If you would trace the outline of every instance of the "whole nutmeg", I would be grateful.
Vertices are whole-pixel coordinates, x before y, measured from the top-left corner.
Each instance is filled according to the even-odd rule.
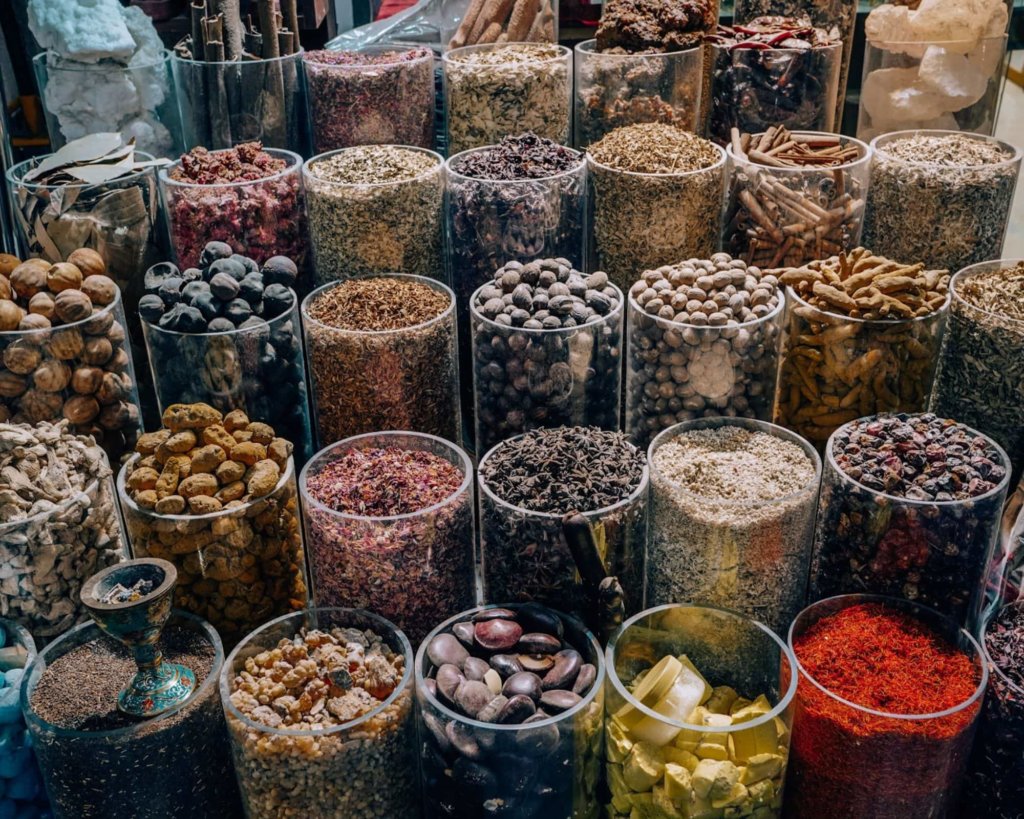
[[[9,280],[6,275],[0,274],[0,299],[10,300],[13,296],[13,288],[12,288]]]
[[[0,331],[9,331],[17,329],[24,315],[24,311],[19,306],[9,299],[0,300]]]
[[[105,308],[94,307],[92,315],[82,326],[83,331],[90,335],[106,335],[115,323],[112,311]]]
[[[68,290],[81,288],[83,283],[83,275],[81,270],[73,264],[66,262],[60,262],[51,266],[47,272],[46,285],[50,292],[56,294]]]
[[[42,359],[42,352],[37,348],[21,340],[8,346],[4,349],[2,358],[4,366],[9,370],[20,375],[29,375],[40,363]]]
[[[99,387],[96,391],[96,397],[102,405],[106,405],[125,400],[129,394],[129,386],[121,377],[114,373],[107,372],[103,375],[101,383]]]
[[[127,352],[121,347],[115,349],[112,355],[104,365],[106,370],[118,373],[122,373],[127,369],[129,362],[129,358]]]
[[[47,345],[47,349],[51,355],[58,359],[69,360],[77,358],[82,352],[84,348],[84,342],[81,334],[77,328],[59,328],[53,332]]]
[[[113,353],[113,348],[109,340],[104,337],[92,337],[85,343],[82,358],[85,363],[91,365],[100,366],[108,362]]]
[[[103,407],[99,415],[99,424],[103,429],[110,430],[116,430],[121,429],[127,425],[132,419],[133,415],[130,407],[126,403],[117,402]]]
[[[63,403],[63,399],[60,393],[50,393],[41,391],[37,389],[31,389],[24,394],[19,403],[19,410],[31,424],[46,420],[52,420],[60,416]]]
[[[104,275],[106,272],[106,265],[102,256],[95,250],[88,248],[81,248],[74,251],[68,256],[67,261],[79,268],[79,269],[86,278],[93,275]]]
[[[71,377],[71,368],[63,362],[55,359],[47,359],[41,363],[35,371],[33,377],[33,385],[38,390],[49,393],[55,393],[62,392],[69,384]]]
[[[93,304],[104,306],[111,304],[115,300],[117,293],[117,287],[114,281],[105,275],[91,275],[85,279],[81,286],[82,291],[90,298]]]
[[[6,278],[17,266],[21,264],[21,260],[17,257],[10,254],[0,253],[0,276],[1,276]]]
[[[24,315],[18,327],[18,330],[25,331],[37,331],[50,329],[52,325],[49,319],[43,315],[30,313]],[[49,334],[43,333],[37,333],[30,339],[31,343],[39,344],[45,341],[49,336]]]
[[[31,297],[28,304],[28,312],[34,314],[42,315],[48,319],[52,319],[54,312],[54,299],[50,293],[44,291],[38,293]]]
[[[28,387],[28,378],[6,371],[0,371],[0,397],[7,398],[16,398],[24,394]]]
[[[72,323],[88,319],[92,313],[92,303],[89,297],[81,290],[73,289],[69,289],[59,292],[54,301],[54,313],[63,323]]]
[[[37,293],[46,289],[47,273],[49,266],[45,261],[38,259],[33,259],[22,263],[12,271],[9,277],[11,285],[18,297],[27,301]]]
[[[77,425],[89,423],[99,415],[100,407],[96,399],[90,396],[75,396],[64,402],[63,414],[72,424]]]
[[[71,380],[71,387],[76,393],[84,395],[90,395],[96,392],[102,383],[104,375],[104,371],[97,367],[86,366],[80,367],[73,372]]]

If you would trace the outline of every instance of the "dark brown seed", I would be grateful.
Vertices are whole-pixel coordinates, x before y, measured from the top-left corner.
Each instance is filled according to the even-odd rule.
[[[478,623],[496,619],[517,620],[517,613],[509,609],[501,608],[494,608],[481,611],[474,615],[473,622]]]
[[[522,627],[516,622],[505,619],[494,619],[478,622],[475,626],[475,638],[478,644],[489,651],[500,652],[507,651],[515,647],[522,635]]]
[[[554,612],[538,604],[528,603],[519,608],[519,620],[527,629],[553,635],[561,639],[564,634],[564,626],[561,618]]]
[[[545,673],[554,666],[555,661],[553,656],[549,655],[529,655],[524,654],[518,655],[518,659],[523,669],[539,673]]]
[[[482,756],[480,746],[474,736],[472,729],[460,722],[452,721],[445,726],[445,733],[452,746],[463,756],[469,759],[478,759]]]
[[[476,717],[495,696],[483,682],[464,680],[458,687],[454,694],[455,703],[463,713],[472,718]]]
[[[539,632],[532,632],[523,635],[520,639],[518,648],[522,653],[531,654],[553,654],[559,651],[562,647],[562,643],[558,638],[551,635]]]
[[[556,689],[566,689],[571,688],[583,664],[582,657],[578,652],[572,649],[567,649],[556,653],[553,666],[542,679],[542,688],[546,691]]]
[[[460,642],[468,649],[474,648],[474,628],[472,623],[468,622],[461,622],[453,625],[452,632]]]
[[[467,680],[482,681],[486,673],[490,667],[486,661],[476,657],[470,657],[464,662],[463,672]]]
[[[490,666],[499,673],[499,675],[505,678],[524,670],[518,658],[510,655],[496,654],[490,658]]]
[[[504,724],[515,724],[520,723],[532,716],[536,710],[534,702],[530,697],[521,694],[513,696],[507,700],[497,718],[497,722]]]
[[[509,702],[509,698],[499,694],[492,699],[477,715],[477,719],[483,722],[496,722],[500,721],[499,717]]]
[[[459,686],[465,679],[457,666],[447,663],[438,668],[436,676],[436,682],[437,692],[444,702],[451,704],[455,703],[455,695]]]
[[[584,696],[590,689],[596,679],[596,668],[593,664],[585,663],[580,669],[572,689],[574,693]]]
[[[451,634],[446,633],[435,636],[427,647],[428,658],[435,666],[439,667],[447,663],[451,663],[461,669],[466,659],[470,656],[468,650]]]
[[[535,673],[524,671],[512,675],[506,680],[502,689],[502,693],[510,697],[517,695],[525,695],[538,702],[542,692],[540,677]]]
[[[548,690],[543,693],[541,699],[541,705],[550,711],[556,713],[560,713],[570,709],[580,702],[582,698],[577,694],[570,691],[560,690]]]

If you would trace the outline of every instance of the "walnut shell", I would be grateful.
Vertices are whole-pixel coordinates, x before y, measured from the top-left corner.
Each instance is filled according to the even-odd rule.
[[[89,297],[81,290],[73,289],[66,289],[57,294],[54,302],[56,315],[63,323],[72,323],[89,319],[92,313],[92,303]]]
[[[104,372],[101,368],[87,366],[77,368],[73,373],[71,381],[71,387],[76,393],[84,395],[90,395],[96,392],[99,388],[103,381],[104,376]]]
[[[3,364],[9,370],[19,375],[29,375],[41,363],[42,355],[39,349],[23,341],[18,341],[6,347],[3,352]]]
[[[48,290],[54,294],[73,289],[81,289],[84,277],[81,270],[73,264],[65,262],[60,262],[51,266],[47,272],[46,283]]]
[[[73,360],[82,354],[84,347],[84,342],[81,334],[77,328],[62,328],[54,330],[47,345],[47,349],[52,356],[61,360]]]
[[[9,277],[11,285],[18,297],[27,301],[37,293],[46,289],[48,264],[42,260],[34,259],[22,263],[12,271]]]
[[[33,383],[35,388],[43,392],[54,393],[62,392],[69,385],[71,378],[71,368],[63,362],[56,359],[47,359],[38,366],[33,375]]]
[[[97,366],[104,365],[111,357],[113,353],[113,346],[107,338],[99,336],[90,338],[85,344],[82,356],[83,361],[87,364]]]
[[[9,331],[17,329],[24,315],[24,311],[19,306],[9,299],[0,300],[0,331]]]
[[[89,297],[94,305],[106,306],[115,301],[117,294],[117,287],[114,281],[107,276],[99,275],[91,275],[85,279],[81,286],[82,291]]]
[[[54,314],[54,300],[52,295],[44,290],[32,296],[28,303],[28,312],[34,314],[42,315],[48,319],[52,319]]]
[[[64,402],[63,414],[71,423],[77,425],[89,423],[98,416],[100,409],[99,403],[92,396],[75,396]]]
[[[106,272],[106,265],[102,256],[96,251],[90,248],[81,248],[74,251],[68,256],[67,261],[79,268],[79,269],[86,278],[93,275],[104,275]]]
[[[64,402],[60,393],[48,393],[35,389],[27,391],[22,397],[19,403],[19,412],[26,417],[31,424],[46,420],[52,420],[60,416],[61,410]]]
[[[5,371],[0,371],[0,397],[7,398],[17,398],[25,393],[28,387],[28,379],[11,372]]]
[[[13,288],[12,288],[9,280],[6,275],[0,274],[0,299],[7,300],[11,300],[13,296]]]
[[[17,257],[6,253],[0,253],[0,277],[7,277],[15,268],[21,264],[21,260]]]

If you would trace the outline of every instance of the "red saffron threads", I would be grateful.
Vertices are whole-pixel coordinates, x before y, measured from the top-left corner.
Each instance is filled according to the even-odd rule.
[[[902,719],[873,715],[835,700],[835,696],[875,711],[917,717],[957,708],[972,697],[980,683],[980,672],[971,658],[914,617],[882,603],[857,604],[823,618],[793,640],[794,651],[805,672],[832,695],[827,694],[804,677],[800,678],[796,699],[790,767],[787,817],[911,818],[943,816],[956,799],[980,706],[980,700],[944,717]]]

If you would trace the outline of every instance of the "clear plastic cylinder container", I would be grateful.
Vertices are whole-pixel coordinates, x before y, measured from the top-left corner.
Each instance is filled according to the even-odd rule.
[[[352,62],[330,61],[317,58],[326,52],[306,53],[303,58],[314,153],[318,154],[356,145],[379,144],[409,145],[427,149],[433,147],[435,95],[433,51],[423,47],[370,46],[353,53]]]
[[[250,634],[229,656],[220,676],[220,691],[246,816],[250,819],[274,819],[289,815],[339,819],[418,816],[419,783],[416,762],[416,728],[413,712],[413,652],[407,637],[389,621],[369,612],[339,608],[315,608],[278,618]],[[401,676],[397,686],[378,706],[344,721],[345,702],[330,726],[317,725],[315,730],[292,727],[274,727],[246,716],[231,700],[236,677],[249,673],[247,667],[257,655],[278,649],[282,641],[291,642],[314,630],[328,632],[336,630],[364,637],[360,632],[372,631],[401,659]]]
[[[299,515],[294,461],[290,459],[275,488],[267,496],[228,506],[220,511],[201,515],[163,514],[137,506],[127,490],[126,479],[135,457],[120,470],[117,480],[118,497],[133,555],[170,561],[177,570],[174,605],[209,621],[216,628],[227,646],[233,646],[246,634],[274,617],[305,608],[308,598],[308,587]]]
[[[378,275],[398,272],[447,282],[444,237],[444,202],[445,180],[443,157],[433,151],[390,144],[386,149],[397,154],[416,154],[432,160],[436,164],[412,178],[366,184],[335,181],[321,175],[318,165],[344,153],[345,149],[313,157],[302,166],[315,282],[319,284],[364,275]]]
[[[666,429],[654,439],[647,454],[651,472],[651,512],[647,550],[646,604],[661,605],[680,600],[691,600],[728,607],[767,624],[771,629],[784,630],[804,605],[822,466],[816,449],[794,433],[766,422],[739,418],[714,418],[689,421]],[[672,480],[658,467],[657,452],[662,446],[690,433],[729,427],[765,434],[800,448],[813,468],[813,478],[797,491],[771,500],[734,500],[730,498],[692,492]]]
[[[473,354],[473,387],[476,448],[483,453],[501,441],[532,429],[565,426],[594,426],[609,430],[619,429],[623,349],[624,310],[621,292],[615,307],[607,314],[580,326],[569,328],[537,329],[500,324],[484,315],[477,306],[477,296],[475,292],[470,301]]]
[[[464,46],[494,42],[534,42],[555,43],[559,42],[559,3],[551,0],[522,0],[491,7],[484,3],[473,3],[469,0],[441,0],[439,21],[442,48],[446,51]]]
[[[873,153],[863,239],[864,245],[889,258],[921,260],[929,268],[956,271],[968,266],[1000,258],[1008,228],[1023,155],[1021,149],[995,138],[952,131],[913,130],[885,134],[872,140]],[[1004,160],[988,164],[976,164],[962,154],[962,145],[952,145],[954,162],[961,157],[962,165],[904,159],[891,153],[889,145],[916,137],[923,138],[970,140],[1004,155]]]
[[[183,333],[143,320],[143,331],[160,412],[175,403],[207,403],[224,413],[241,408],[252,419],[271,424],[279,436],[292,443],[301,464],[313,453],[311,424],[305,363],[297,298],[292,291],[293,306],[290,310],[257,326],[241,327],[222,332]]]
[[[509,42],[468,46],[447,52],[443,57],[447,144],[449,155],[475,148],[497,144],[504,136],[515,136],[528,131],[561,144],[569,144],[572,122],[573,57],[570,48],[552,44]]]
[[[234,252],[253,258],[260,265],[273,256],[286,256],[304,271],[308,245],[301,171],[302,157],[290,151],[263,147],[266,153],[287,163],[284,169],[266,177],[250,181],[202,184],[171,178],[175,166],[160,169],[159,176],[161,197],[168,222],[171,248],[180,269],[198,267],[203,248],[211,241],[223,241],[230,245]]]
[[[1002,448],[973,429],[966,430],[973,439],[982,439],[999,454],[997,464],[1007,471],[994,488],[984,494],[962,500],[936,501],[915,500],[871,488],[847,474],[838,464],[833,445],[842,428],[834,432],[825,448],[823,473],[810,576],[810,600],[834,595],[861,592],[905,598],[933,608],[960,623],[971,623],[982,603],[985,576],[996,554],[1002,510],[1010,482],[1010,462]]]
[[[31,666],[37,655],[36,645],[30,633],[12,620],[0,619],[0,632],[3,636],[0,652],[0,672],[3,678],[0,682],[0,728],[3,732],[4,741],[0,747],[0,785],[4,793],[4,808],[10,816],[34,819],[52,815],[31,740],[20,706],[20,689],[25,670]]]
[[[728,609],[677,603],[648,609],[627,620],[610,640],[605,653],[608,676],[605,729],[606,774],[611,798],[605,812],[610,819],[627,819],[650,803],[661,816],[753,816],[775,819],[781,816],[797,682],[795,657],[781,638],[765,625]]]
[[[513,505],[501,499],[481,474],[487,459],[501,447],[501,442],[480,458],[478,469],[478,493],[483,595],[484,601],[538,602],[580,617],[588,614],[586,594],[572,554],[563,534],[563,515],[539,512]],[[649,472],[646,466],[639,484],[627,497],[605,508],[578,510],[594,529],[608,574],[617,578],[625,594],[627,612],[639,610],[643,595],[645,551],[648,527],[649,499]]]
[[[459,446],[431,435],[404,432],[380,432],[351,437],[320,451],[303,470],[300,482],[315,603],[319,606],[349,605],[379,613],[397,624],[414,640],[420,640],[438,620],[475,602],[475,540],[472,461]],[[321,501],[310,489],[307,482],[339,458],[354,451],[392,448],[430,453],[461,469],[464,479],[458,489],[442,501],[415,512],[381,517],[338,512]]]
[[[231,753],[216,684],[224,659],[223,646],[215,628],[195,616],[175,610],[165,628],[161,647],[167,657],[171,648],[186,653],[203,651],[209,670],[197,676],[197,687],[184,703],[142,722],[116,715],[117,686],[112,687],[109,702],[98,702],[96,718],[88,717],[79,728],[62,727],[40,715],[41,680],[49,669],[58,677],[69,656],[90,651],[89,644],[99,644],[112,653],[123,652],[121,645],[106,635],[93,623],[84,623],[43,649],[25,676],[22,688],[22,706],[56,819],[102,819],[119,814],[144,819],[160,819],[164,817],[237,816],[240,808],[232,770]],[[127,684],[135,665],[125,656],[126,677],[120,684]],[[92,728],[90,721],[104,725],[120,722],[117,727]],[[171,629],[177,630],[173,641],[166,636]]]
[[[542,606],[485,606],[462,612],[441,623],[420,643],[415,662],[424,812],[425,819],[480,819],[496,815],[494,806],[517,819],[596,819],[601,814],[597,791],[600,778],[600,756],[605,693],[605,666],[599,642],[578,620]],[[427,651],[437,635],[450,635],[454,625],[471,625],[474,619],[509,610],[541,622],[558,624],[562,644],[579,653],[582,663],[594,666],[594,681],[573,706],[551,714],[541,709],[524,722],[507,724],[473,719],[447,705],[438,694],[436,681],[429,674],[437,673]]]
[[[93,133],[123,132],[125,139],[134,138],[137,148],[158,157],[175,157],[185,145],[199,144],[183,131],[174,79],[171,68],[173,58],[170,51],[164,51],[151,60],[125,65],[111,59],[90,63],[61,58],[55,52],[43,51],[33,58],[32,63],[42,102],[51,147],[56,150],[68,142]]]
[[[760,133],[771,127],[783,126],[792,131],[835,131],[838,96],[844,49],[842,42],[808,48],[741,48],[710,42],[705,46],[709,49],[710,73],[709,96],[704,102],[708,137],[724,145],[729,141],[731,129],[735,127],[742,133]]]
[[[987,261],[961,270],[950,282],[952,298],[947,331],[943,345],[931,401],[931,409],[939,415],[956,419],[981,431],[992,438],[1005,449],[1018,472],[1024,465],[1024,382],[1020,370],[1024,360],[1024,322],[974,305],[963,298],[963,288],[974,276],[1023,264],[1024,260]]]
[[[185,144],[190,147],[201,145],[213,150],[231,147],[245,142],[258,141],[266,148],[284,149],[305,156],[309,155],[309,134],[303,54],[301,50],[296,53],[278,58],[216,62],[197,61],[173,55],[172,66],[177,88]]]
[[[825,311],[806,302],[788,287],[774,422],[795,431],[821,449],[837,427],[861,417],[886,412],[921,412],[927,408],[949,309],[949,300],[941,309],[921,318],[901,320],[864,320]]]
[[[795,701],[792,750],[786,796],[786,816],[795,819],[817,819],[825,815],[837,819],[880,819],[885,816],[912,819],[953,815],[989,676],[977,641],[953,621],[924,606],[903,600],[866,594],[852,594],[818,601],[799,614],[790,628],[788,642],[795,655],[799,679]],[[953,707],[940,712],[913,714],[883,712],[854,703],[829,690],[808,672],[794,643],[822,619],[862,604],[881,604],[916,621],[948,644],[951,650],[968,656],[978,676],[972,695]],[[868,668],[870,657],[865,657],[865,685],[869,685]]]
[[[703,67],[702,48],[698,46],[681,51],[639,54],[599,52],[595,40],[587,40],[576,45],[574,50],[575,118],[574,144],[582,150],[616,128],[641,123],[655,122],[673,125],[687,131],[696,131],[699,125]]]
[[[853,138],[813,132],[796,132],[792,138],[813,146],[817,137],[844,149],[855,148],[858,158],[834,167],[778,167],[737,155],[733,144],[728,145],[731,172],[722,244],[725,252],[763,269],[800,267],[809,262],[851,251],[860,245],[869,185],[871,150],[868,145]]]
[[[843,123],[843,115],[859,4],[858,0],[734,0],[733,23],[744,24],[760,16],[808,17],[813,26],[830,31],[836,28],[843,42],[843,55],[838,88],[835,126],[838,131]]]
[[[775,389],[784,303],[781,297],[775,309],[760,318],[731,327],[696,326],[650,315],[640,306],[632,292],[628,299],[628,346],[626,380],[626,431],[637,446],[647,447],[658,433],[676,424],[702,417],[724,416],[770,420]]]
[[[132,451],[142,428],[137,382],[121,293],[119,288],[110,304],[96,308],[89,318],[51,328],[0,332],[0,417],[15,423],[68,420],[72,431],[93,436],[109,456],[111,463],[118,463],[124,454]]]
[[[970,41],[933,42],[890,42],[867,39],[865,46],[858,121],[856,136],[866,142],[880,135],[911,128],[942,129],[990,135],[994,132],[1007,52],[1007,35],[1001,34]]]
[[[400,430],[425,433],[456,441],[461,429],[454,293],[445,285],[424,277],[394,276],[427,286],[449,299],[449,306],[432,320],[396,330],[354,330],[335,327],[313,318],[310,311],[317,300],[339,283],[327,283],[304,299],[302,312],[317,442],[322,446],[359,434],[384,430]]]
[[[691,258],[707,259],[718,250],[720,245],[724,195],[728,170],[725,151],[717,147],[721,157],[714,165],[696,170],[669,174],[652,174],[621,170],[599,163],[587,154],[589,194],[589,225],[588,269],[605,271],[620,289],[627,292],[644,271]]]

